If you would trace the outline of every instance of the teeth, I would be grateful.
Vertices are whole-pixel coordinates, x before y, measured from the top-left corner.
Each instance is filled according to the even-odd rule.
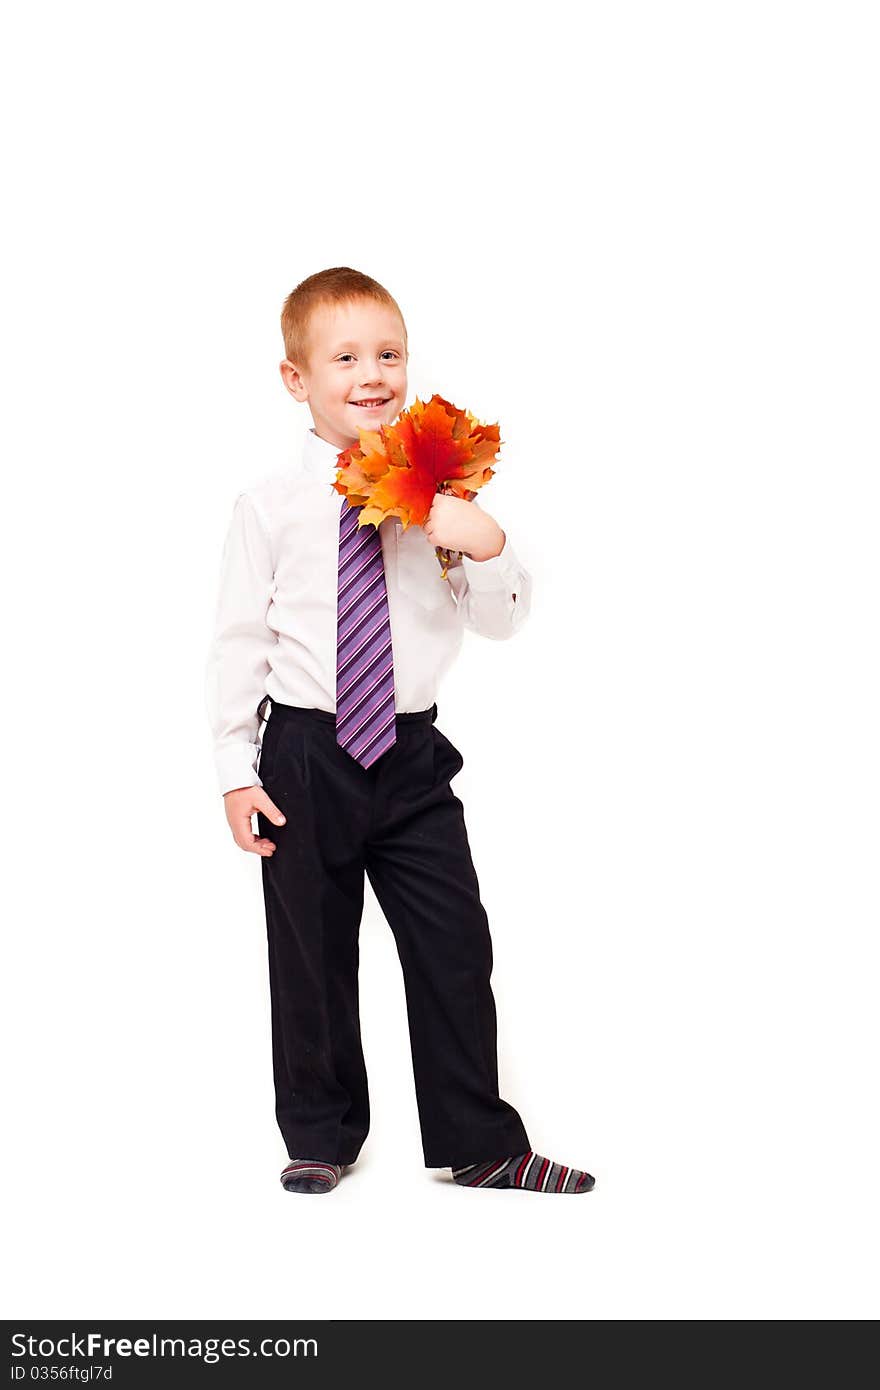
[[[355,402],[353,403],[362,407],[367,407],[375,405],[384,404],[386,401],[377,399],[373,401],[361,401]]]

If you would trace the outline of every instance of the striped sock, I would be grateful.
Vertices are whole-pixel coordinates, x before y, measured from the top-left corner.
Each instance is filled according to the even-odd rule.
[[[316,1160],[300,1158],[291,1160],[283,1170],[281,1176],[281,1182],[286,1191],[305,1193],[327,1193],[336,1186],[345,1166]]]
[[[554,1162],[530,1150],[518,1156],[451,1169],[454,1181],[462,1186],[496,1188],[520,1188],[534,1191],[560,1193],[583,1193],[591,1191],[596,1181],[589,1173]]]

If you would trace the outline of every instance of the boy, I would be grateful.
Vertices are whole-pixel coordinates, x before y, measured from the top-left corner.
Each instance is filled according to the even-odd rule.
[[[358,528],[357,509],[333,489],[338,452],[358,442],[358,429],[390,424],[406,404],[408,345],[403,315],[388,290],[357,271],[342,266],[306,278],[287,298],[282,314],[284,386],[313,416],[301,467],[240,493],[226,541],[214,638],[208,661],[207,698],[219,782],[231,831],[240,848],[260,855],[267,921],[276,1115],[290,1158],[280,1177],[288,1192],[329,1193],[356,1158],[369,1129],[368,1091],[358,1015],[358,937],[366,872],[396,940],[403,973],[425,1166],[450,1168],[457,1185],[580,1194],[593,1188],[593,1177],[533,1153],[519,1113],[498,1095],[495,1006],[490,983],[492,948],[460,803],[448,785],[464,760],[435,725],[437,684],[460,650],[464,626],[496,640],[511,636],[527,617],[532,582],[497,521],[474,502],[438,493],[425,526],[402,529],[397,518]],[[434,547],[464,552],[443,580]],[[261,741],[257,740],[267,700],[272,708]]]

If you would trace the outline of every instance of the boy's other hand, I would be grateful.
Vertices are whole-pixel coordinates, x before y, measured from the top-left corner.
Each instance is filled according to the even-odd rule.
[[[264,857],[273,855],[276,847],[271,840],[255,836],[252,831],[251,816],[258,811],[278,826],[284,825],[287,819],[269,797],[261,786],[254,785],[228,791],[224,795],[226,817],[236,843],[243,850],[256,853]]]

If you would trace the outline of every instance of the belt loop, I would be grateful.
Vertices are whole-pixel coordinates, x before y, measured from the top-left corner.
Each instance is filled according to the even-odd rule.
[[[261,723],[265,720],[264,706],[270,697],[266,694],[262,698],[258,706],[256,711],[259,723]]]
[[[437,705],[435,702],[432,707],[431,714],[431,723],[434,724],[437,718]]]

